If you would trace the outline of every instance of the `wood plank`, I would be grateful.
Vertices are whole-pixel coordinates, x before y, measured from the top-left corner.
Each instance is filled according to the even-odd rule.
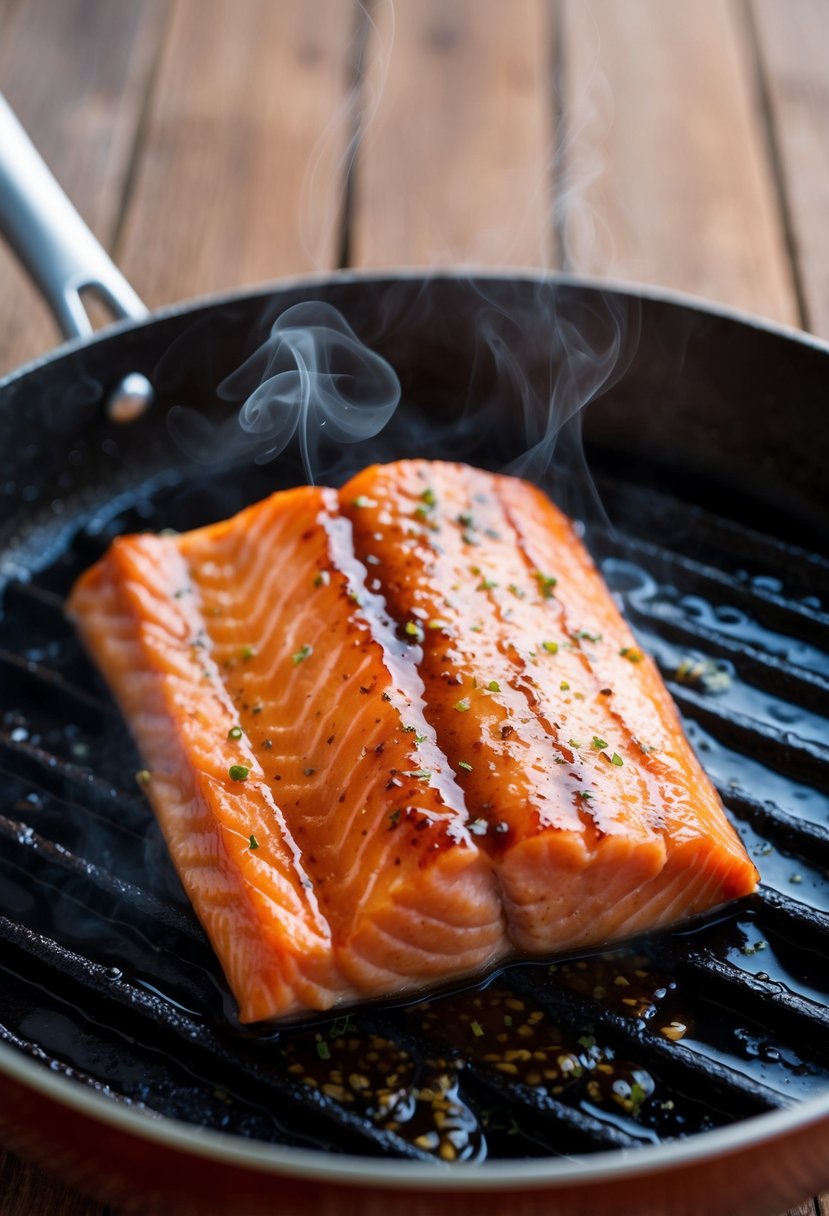
[[[817,1210],[818,1216],[829,1216],[829,1192],[816,1198],[815,1202]]]
[[[352,233],[352,263],[359,266],[474,264],[548,266],[551,256],[551,194],[552,100],[550,82],[552,51],[549,6],[539,0],[420,0],[385,0],[377,7],[366,51],[366,109],[357,165]]]
[[[784,1216],[816,1216],[815,1207],[816,1200],[808,1200],[789,1210]]]
[[[0,1192],[0,1216],[114,1216],[110,1209],[63,1185],[32,1165],[0,1148],[0,1177],[2,1181]]]
[[[564,234],[568,264],[578,271],[669,286],[788,322],[797,320],[796,300],[755,87],[752,51],[742,8],[735,0],[697,0],[692,4],[665,4],[663,0],[591,0],[562,0],[565,73]]]
[[[117,226],[135,138],[152,64],[163,29],[168,0],[37,0],[20,0],[7,10],[0,47],[0,86],[53,171],[100,241],[109,246]],[[39,295],[6,247],[0,244],[0,369],[6,370],[57,344],[58,331]]]
[[[146,126],[144,143],[118,254],[120,264],[149,305],[315,268],[329,268],[337,265],[345,161],[350,133],[350,52],[356,22],[354,6],[341,0],[253,0],[176,0]]]
[[[804,305],[805,325],[819,335],[829,339],[829,142],[829,7],[824,0],[752,0],[761,60],[765,71],[772,120],[792,229],[792,240]]]

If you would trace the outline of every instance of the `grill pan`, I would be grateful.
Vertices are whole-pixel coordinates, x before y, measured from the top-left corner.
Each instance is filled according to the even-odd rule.
[[[687,1212],[774,1213],[829,1183],[829,863],[826,495],[823,464],[829,347],[803,335],[661,293],[618,289],[562,276],[400,275],[315,278],[180,307],[77,341],[0,382],[0,771],[0,1134],[9,1145],[125,1211],[269,1211],[425,1213],[439,1203],[481,1213]],[[390,361],[401,379],[402,403],[388,428],[372,442],[320,456],[339,478],[371,460],[414,454],[513,467],[540,480],[567,511],[587,519],[587,539],[643,642],[658,658],[701,756],[762,873],[759,896],[702,925],[593,957],[511,966],[480,987],[403,1007],[378,1006],[288,1031],[238,1027],[220,974],[177,884],[133,774],[140,765],[122,723],[61,614],[71,580],[122,530],[203,525],[306,475],[292,446],[272,465],[233,460],[213,442],[186,456],[170,432],[170,410],[186,408],[217,424],[236,410],[216,388],[259,345],[276,315],[308,299],[336,306],[362,340]],[[145,375],[156,393],[152,408],[125,425],[107,407],[126,373]],[[585,468],[571,421],[554,450],[544,445],[550,398],[584,430]],[[535,1082],[522,1044],[529,1042],[553,1075]]]

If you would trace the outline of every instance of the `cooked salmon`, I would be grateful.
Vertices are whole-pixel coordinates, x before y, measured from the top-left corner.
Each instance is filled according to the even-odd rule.
[[[417,620],[423,631],[420,669],[426,689],[426,713],[465,792],[468,808],[499,881],[510,941],[521,952],[538,952],[590,945],[673,923],[754,890],[758,876],[683,733],[675,707],[652,660],[642,653],[570,521],[536,488],[518,479],[492,475],[464,465],[414,461],[366,469],[340,491],[341,509],[353,523],[355,553],[375,566],[389,611],[397,620]]]
[[[533,486],[461,465],[406,461],[367,469],[339,491],[305,487],[276,494],[229,520],[181,536],[123,536],[75,586],[68,605],[85,643],[115,693],[147,764],[146,787],[182,882],[218,954],[244,1021],[283,1018],[377,996],[405,993],[482,971],[503,958],[592,946],[689,917],[755,889],[756,874],[690,748],[654,664],[640,651],[568,520]]]

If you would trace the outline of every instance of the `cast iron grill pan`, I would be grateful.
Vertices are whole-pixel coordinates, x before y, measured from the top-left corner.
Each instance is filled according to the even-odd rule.
[[[140,479],[110,439],[110,466],[65,513],[58,487],[51,525],[6,545],[0,660],[0,1036],[19,1050],[120,1102],[256,1140],[443,1161],[553,1155],[660,1142],[791,1104],[829,1085],[829,862],[827,709],[829,705],[829,563],[816,549],[808,499],[793,481],[785,513],[759,503],[748,480],[736,489],[701,471],[694,445],[680,473],[671,461],[620,459],[617,418],[632,390],[629,377],[606,397],[589,465],[608,515],[592,512],[583,469],[567,464],[538,476],[566,509],[591,515],[587,538],[643,644],[658,660],[688,731],[763,877],[758,895],[700,926],[579,959],[511,965],[476,987],[401,1006],[377,1006],[289,1029],[239,1027],[220,971],[179,885],[134,773],[142,766],[116,708],[63,617],[64,596],[74,580],[121,531],[201,526],[303,476],[291,451],[275,466],[165,468],[156,459],[158,420],[137,440],[144,466]],[[407,398],[388,450],[358,452],[337,476],[411,442],[408,418],[428,412],[429,391],[414,399],[403,375]],[[464,455],[494,468],[521,443],[484,427]],[[66,488],[92,451],[106,470],[107,445],[83,417],[71,438],[83,455],[61,473]],[[421,454],[458,456],[444,430],[420,444]],[[187,390],[206,393],[204,372]],[[94,417],[94,391],[79,412]],[[450,403],[452,374],[438,387]]]

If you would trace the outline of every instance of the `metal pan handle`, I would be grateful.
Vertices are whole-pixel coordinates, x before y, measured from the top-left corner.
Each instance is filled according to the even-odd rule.
[[[49,303],[65,338],[85,338],[94,331],[79,292],[88,288],[100,296],[117,318],[139,320],[149,315],[146,307],[81,218],[49,170],[2,94],[0,94],[0,229]],[[109,416],[124,422],[140,415],[152,399],[152,388],[143,376],[133,374],[124,378],[109,397]]]
[[[81,218],[52,175],[5,99],[0,94],[0,227],[48,302],[66,338],[83,337],[92,334],[92,326],[79,294],[82,289],[92,289],[101,295],[116,317],[140,319],[147,315],[148,310]]]

